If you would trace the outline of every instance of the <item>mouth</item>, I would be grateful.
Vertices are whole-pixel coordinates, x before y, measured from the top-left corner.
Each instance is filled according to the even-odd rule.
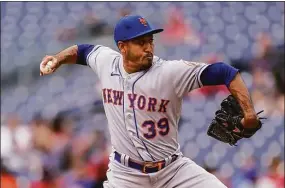
[[[145,58],[149,59],[153,58],[153,55],[149,55],[145,56]]]

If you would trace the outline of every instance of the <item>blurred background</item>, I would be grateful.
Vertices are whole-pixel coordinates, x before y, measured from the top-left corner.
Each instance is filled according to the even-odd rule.
[[[180,135],[179,140],[183,153],[215,175],[229,187],[236,188],[277,188],[284,187],[284,2],[1,2],[1,188],[28,187],[34,188],[57,187],[76,187],[82,188],[101,187],[105,178],[110,150],[110,138],[107,128],[107,123],[100,95],[100,84],[95,74],[90,68],[79,65],[62,66],[54,75],[39,77],[39,65],[43,56],[56,53],[70,45],[84,43],[105,45],[117,49],[113,40],[113,27],[120,17],[127,14],[141,14],[153,24],[166,30],[155,38],[156,55],[164,59],[181,59],[214,63],[220,61],[230,64],[240,69],[245,82],[250,90],[256,111],[264,109],[263,116],[268,117],[263,128],[251,138],[240,141],[236,148],[219,142],[207,136],[206,131],[220,103],[229,93],[224,86],[207,87],[193,91],[185,97],[179,129]]]

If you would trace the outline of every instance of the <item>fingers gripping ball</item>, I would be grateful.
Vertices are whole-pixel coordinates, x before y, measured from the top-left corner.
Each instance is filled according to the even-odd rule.
[[[46,72],[48,73],[52,72],[52,68],[51,68],[53,64],[52,60],[51,62],[50,60],[45,67]]]
[[[50,61],[48,61],[48,63],[44,65],[43,62],[40,69],[43,74],[49,74],[53,72],[53,67],[52,69],[53,65],[54,62]]]

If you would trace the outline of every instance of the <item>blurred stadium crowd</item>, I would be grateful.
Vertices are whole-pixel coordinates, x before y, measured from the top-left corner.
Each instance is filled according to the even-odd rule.
[[[230,188],[284,188],[284,2],[1,2],[1,188],[28,187],[36,188],[55,187],[102,187],[107,168],[110,149],[108,129],[100,96],[100,84],[91,69],[78,65],[64,66],[52,76],[39,77],[39,63],[44,55],[53,54],[72,44],[85,43],[101,44],[116,48],[112,38],[112,27],[121,16],[134,13],[143,15],[154,24],[165,28],[165,32],[156,39],[156,54],[165,59],[180,59],[200,61],[211,63],[222,61],[239,68],[250,90],[256,111],[264,109],[267,119],[264,126],[254,137],[241,141],[237,147],[228,146],[208,137],[206,131],[220,103],[229,93],[224,86],[207,87],[193,91],[185,97],[179,129],[180,135],[179,140],[183,153],[214,174]]]

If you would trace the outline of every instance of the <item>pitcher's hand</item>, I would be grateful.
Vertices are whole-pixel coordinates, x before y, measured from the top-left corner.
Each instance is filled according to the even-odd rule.
[[[53,56],[45,56],[42,60],[42,61],[40,65],[40,76],[47,75],[52,73],[56,71],[56,69],[60,66],[60,62]]]

